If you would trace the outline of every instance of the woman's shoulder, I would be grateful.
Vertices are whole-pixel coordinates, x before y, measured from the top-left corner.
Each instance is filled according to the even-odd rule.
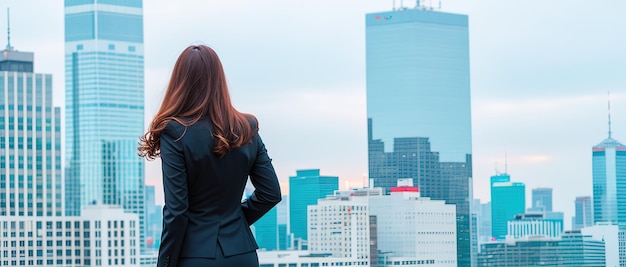
[[[246,113],[242,113],[245,118],[246,118],[248,122],[251,126],[252,130],[254,131],[258,130],[259,126],[258,125],[258,119],[252,114]]]

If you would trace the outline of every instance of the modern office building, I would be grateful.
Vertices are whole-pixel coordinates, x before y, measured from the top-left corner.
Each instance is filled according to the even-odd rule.
[[[493,238],[500,240],[504,240],[507,234],[507,223],[514,219],[515,215],[521,214],[525,212],[525,186],[523,183],[515,182],[510,182],[510,176],[507,174],[503,174],[499,175],[491,176],[491,192],[492,232]]]
[[[470,188],[472,173],[469,42],[468,17],[464,15],[439,12],[418,7],[414,9],[404,8],[392,11],[366,14],[366,72],[369,163],[369,175],[373,180],[375,186],[381,186],[387,194],[399,178],[411,178],[422,191],[423,196],[457,205],[457,246],[459,267],[471,265]]]
[[[0,216],[61,216],[64,208],[61,161],[61,116],[60,107],[53,107],[52,75],[33,73],[34,58],[33,53],[16,51],[11,48],[3,49],[0,61]]]
[[[601,267],[606,266],[605,241],[595,239],[590,235],[584,235],[578,230],[571,231],[566,231],[559,242],[559,255],[560,260],[558,266],[581,267]]]
[[[532,200],[531,209],[532,211],[551,212],[552,210],[552,192],[553,192],[552,188],[533,188],[532,191]]]
[[[66,154],[66,215],[79,215],[82,208],[88,205],[98,204],[122,206],[125,210],[139,215],[141,227],[141,240],[144,241],[145,232],[144,169],[144,161],[136,154],[138,138],[144,132],[144,76],[143,13],[141,0],[65,0],[64,10],[65,14]]]
[[[289,203],[289,215],[290,229],[294,239],[306,240],[307,236],[307,206],[316,204],[318,199],[324,198],[328,195],[332,195],[335,190],[338,190],[338,176],[320,176],[320,169],[311,169],[309,170],[296,170],[296,176],[290,176],[289,181],[289,190],[290,194]]]
[[[594,215],[593,211],[592,198],[589,196],[580,196],[575,198],[575,216],[573,217],[572,228],[575,230],[594,225]]]
[[[259,247],[259,249],[268,251],[273,250],[279,249],[279,242],[277,217],[277,207],[274,207],[256,222],[253,225],[253,232],[257,243]]]
[[[7,266],[139,266],[138,262],[140,250],[138,215],[124,212],[121,208],[116,208],[109,206],[88,206],[82,212],[82,216],[0,216],[0,266]]]
[[[608,138],[592,148],[593,195],[593,204],[594,222],[608,222],[614,224],[626,224],[626,183],[621,181],[626,181],[626,146],[612,138],[610,128]]]

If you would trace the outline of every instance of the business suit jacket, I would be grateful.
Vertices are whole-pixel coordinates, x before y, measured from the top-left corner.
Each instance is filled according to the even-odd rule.
[[[194,124],[187,127],[175,121],[170,121],[160,135],[160,149],[162,164],[165,205],[163,212],[163,230],[157,266],[176,266],[179,257],[215,258],[217,242],[221,245],[224,257],[255,251],[258,247],[249,227],[281,200],[281,195],[278,180],[262,140],[258,134],[253,137],[250,144],[229,151],[224,157],[220,158],[213,152],[215,145],[212,133],[213,126],[210,118],[204,117]],[[241,199],[248,176],[256,190],[243,204]],[[249,120],[254,130],[257,126],[255,121]]]

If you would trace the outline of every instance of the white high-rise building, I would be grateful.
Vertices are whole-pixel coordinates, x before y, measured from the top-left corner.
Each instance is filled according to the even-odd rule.
[[[583,227],[585,228],[580,229],[582,235],[590,235],[593,239],[597,240],[604,241],[605,245],[605,249],[606,267],[615,267],[624,266],[619,264],[619,238],[618,236],[619,230],[617,225],[613,225],[606,223],[600,223],[593,226]]]
[[[115,208],[103,206],[88,206],[82,213],[81,217],[59,216],[45,216],[41,217],[33,216],[6,216],[0,217],[0,266],[139,266],[138,256],[140,251],[139,234],[139,218],[137,214],[126,213],[120,208]]]
[[[309,205],[309,248],[311,253],[320,254],[326,253],[333,257],[349,257],[357,260],[366,259],[373,266],[377,266],[379,256],[389,266],[401,265],[410,266],[457,266],[456,241],[456,207],[445,203],[445,201],[437,201],[420,197],[417,187],[403,186],[391,188],[391,195],[383,195],[383,188],[369,188],[347,191],[336,191],[335,195],[319,200],[317,205]]]

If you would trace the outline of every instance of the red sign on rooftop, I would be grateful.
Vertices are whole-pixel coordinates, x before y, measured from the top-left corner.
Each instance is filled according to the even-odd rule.
[[[392,192],[419,192],[419,188],[418,187],[408,186],[403,186],[399,187],[394,187],[389,190]]]

